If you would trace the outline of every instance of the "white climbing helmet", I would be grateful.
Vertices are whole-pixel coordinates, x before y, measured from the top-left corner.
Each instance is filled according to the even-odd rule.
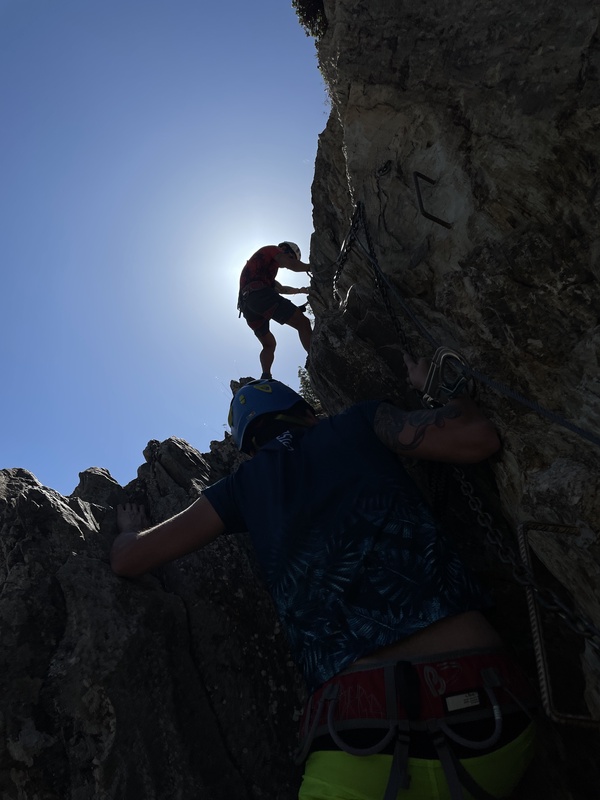
[[[289,241],[284,241],[279,243],[278,247],[286,249],[292,253],[295,256],[297,260],[301,260],[301,253],[300,249],[296,243]]]

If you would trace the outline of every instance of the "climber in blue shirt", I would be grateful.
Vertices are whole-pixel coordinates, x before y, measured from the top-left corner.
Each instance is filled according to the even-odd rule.
[[[239,448],[253,457],[226,478],[211,486],[186,511],[144,532],[143,509],[129,504],[118,509],[119,530],[110,558],[115,573],[132,578],[205,545],[224,532],[249,531],[264,580],[287,635],[293,657],[304,676],[311,694],[303,718],[300,757],[307,758],[300,800],[372,798],[376,800],[403,798],[462,798],[462,787],[478,798],[507,797],[519,781],[533,751],[533,727],[524,711],[528,689],[518,669],[505,653],[499,637],[482,612],[489,606],[488,596],[466,567],[397,456],[460,463],[478,463],[496,452],[500,445],[495,429],[468,395],[457,396],[438,408],[406,412],[386,402],[364,402],[328,419],[318,420],[310,406],[290,388],[276,381],[260,380],[242,387],[231,402],[231,432]],[[405,357],[413,387],[422,390],[428,365]]]

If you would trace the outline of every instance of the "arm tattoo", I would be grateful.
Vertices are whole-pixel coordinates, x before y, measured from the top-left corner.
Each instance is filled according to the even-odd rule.
[[[432,427],[443,428],[448,420],[455,419],[462,415],[462,410],[454,404],[449,404],[440,408],[423,410],[405,411],[387,403],[381,403],[376,413],[374,424],[374,431],[383,444],[395,452],[402,454],[408,454],[420,446],[428,429]],[[400,443],[399,438],[400,434],[410,428],[413,428],[411,440],[406,443]]]

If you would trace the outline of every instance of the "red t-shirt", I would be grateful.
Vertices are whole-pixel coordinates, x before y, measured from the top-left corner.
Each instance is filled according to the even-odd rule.
[[[251,283],[263,283],[265,287],[274,287],[275,280],[279,266],[274,257],[284,252],[281,248],[272,245],[263,247],[253,254],[246,264],[242,271],[240,278],[240,289],[242,290]],[[262,288],[258,286],[253,288]]]

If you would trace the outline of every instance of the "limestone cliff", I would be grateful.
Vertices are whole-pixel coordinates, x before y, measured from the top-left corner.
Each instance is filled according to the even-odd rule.
[[[0,739],[0,796],[4,800],[101,800],[153,798],[163,800],[279,798],[289,800],[297,795],[298,772],[291,764],[290,751],[296,746],[294,720],[301,706],[302,688],[292,667],[269,599],[256,577],[251,551],[243,537],[223,537],[205,549],[135,582],[115,577],[109,567],[108,554],[115,532],[115,505],[128,500],[145,504],[156,522],[184,509],[205,486],[233,468],[240,456],[228,437],[204,457],[180,439],[149,443],[138,478],[123,489],[102,469],[85,470],[74,493],[68,499],[39,484],[33,475],[22,469],[0,470],[0,632],[2,641]]]
[[[315,289],[310,299],[317,319],[310,373],[316,390],[330,412],[362,397],[387,396],[406,402],[401,350],[430,356],[438,344],[457,348],[488,381],[479,383],[479,397],[502,434],[503,452],[493,463],[494,482],[478,486],[492,505],[499,498],[494,520],[506,519],[509,542],[521,527],[532,550],[553,574],[538,573],[600,626],[600,495],[598,491],[600,411],[599,348],[600,278],[600,53],[598,4],[580,0],[570,4],[534,1],[478,4],[465,0],[419,4],[374,0],[367,5],[351,0],[324,0],[326,31],[317,46],[320,67],[330,92],[331,115],[319,143],[313,194],[315,232],[312,243]],[[582,679],[587,706],[579,711],[600,718],[600,664],[597,651],[546,620],[546,647],[551,651],[582,651],[573,664],[551,666],[558,687]],[[561,726],[565,760],[575,774],[579,737],[597,749],[599,738]],[[590,436],[578,435],[514,400],[513,393],[542,406]],[[597,772],[588,772],[581,786],[571,774],[569,791],[589,798],[600,783]],[[342,246],[358,203],[364,204],[364,221]],[[498,562],[497,552],[482,537],[480,558]],[[516,621],[504,615],[508,636],[517,641]],[[568,797],[557,785],[543,796]],[[499,604],[500,614],[511,606],[507,596]]]
[[[362,398],[387,396],[402,403],[414,402],[406,393],[401,350],[431,356],[437,343],[459,348],[475,369],[597,436],[599,428],[599,293],[600,119],[598,6],[590,2],[431,2],[418,5],[388,0],[324,0],[327,29],[318,43],[319,63],[331,94],[331,117],[320,139],[313,192],[315,230],[311,255],[316,332],[310,362],[310,378],[326,410],[335,411]],[[0,730],[0,794],[2,800],[293,799],[300,778],[290,759],[303,691],[243,537],[224,537],[200,552],[134,582],[114,577],[108,563],[117,502],[143,501],[155,522],[182,510],[210,483],[234,467],[240,458],[228,437],[204,456],[177,438],[148,444],[136,481],[122,488],[101,468],[86,470],[71,497],[61,497],[22,468],[0,471],[0,629],[3,643]],[[479,397],[501,432],[504,448],[488,469],[470,470],[468,477],[507,542],[526,523],[538,578],[600,625],[599,447],[479,381]],[[524,591],[514,581],[450,474],[414,470],[440,512],[448,515],[465,555],[490,584],[497,598],[497,624],[533,679],[535,662]],[[598,795],[597,730],[542,723],[540,755],[517,796],[523,800],[587,800]],[[600,716],[599,659],[588,643],[544,613],[543,622],[558,711]],[[364,204],[364,222],[337,261],[358,202]]]

